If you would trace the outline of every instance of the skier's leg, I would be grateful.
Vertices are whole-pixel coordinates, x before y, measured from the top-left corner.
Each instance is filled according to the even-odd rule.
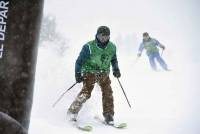
[[[99,80],[99,84],[101,88],[102,92],[102,96],[103,108],[103,113],[104,117],[110,115],[108,116],[113,116],[114,114],[114,109],[113,98],[113,94],[111,93],[113,93],[110,83],[111,85],[111,81],[108,74],[105,74],[101,75],[101,76]]]
[[[155,62],[155,58],[154,54],[150,54],[149,56],[148,54],[149,62],[150,64],[152,69],[155,71],[157,70],[157,67]]]
[[[157,60],[161,66],[164,70],[168,70],[168,66],[167,65],[163,59],[158,52],[157,54],[156,52],[156,56],[155,56]]]
[[[84,77],[83,83],[83,87],[81,91],[73,102],[68,110],[68,113],[77,114],[78,114],[78,113],[80,110],[84,102],[85,104],[86,100],[90,98],[92,90],[93,90],[95,82],[95,75],[90,73],[87,74],[85,74]]]

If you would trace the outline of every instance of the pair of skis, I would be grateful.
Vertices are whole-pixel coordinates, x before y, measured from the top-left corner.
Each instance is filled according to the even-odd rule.
[[[98,121],[107,126],[108,126],[118,129],[123,129],[127,127],[127,124],[126,123],[122,123],[108,124],[103,120],[99,117],[97,116],[95,116],[94,119]],[[74,122],[74,126],[78,129],[84,131],[91,132],[93,129],[92,125],[88,125],[82,124],[77,121],[72,121]]]

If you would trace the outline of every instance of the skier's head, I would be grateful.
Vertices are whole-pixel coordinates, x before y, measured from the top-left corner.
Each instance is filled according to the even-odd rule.
[[[99,42],[103,44],[107,44],[108,40],[109,42],[110,36],[110,29],[106,26],[100,26],[97,30],[96,37]]]
[[[144,32],[143,35],[143,40],[146,41],[150,39],[150,37],[148,33],[146,32]]]

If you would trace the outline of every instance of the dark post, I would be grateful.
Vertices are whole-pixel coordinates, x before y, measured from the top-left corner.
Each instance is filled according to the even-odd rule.
[[[42,14],[43,4],[43,0],[0,0],[0,123],[0,134],[12,134],[19,133],[18,129],[22,129],[19,131],[28,131],[31,110],[32,106],[33,90],[35,70],[39,33]],[[11,127],[15,125],[17,127]],[[14,125],[7,125],[12,124]]]

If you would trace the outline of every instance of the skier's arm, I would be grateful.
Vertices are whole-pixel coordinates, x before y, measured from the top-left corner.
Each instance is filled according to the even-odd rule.
[[[113,56],[111,61],[112,67],[113,72],[119,70],[118,62],[116,53],[115,52],[114,56]]]
[[[113,75],[118,78],[121,76],[120,70],[118,64],[117,55],[115,50],[115,53],[112,58],[111,62],[112,66]]]
[[[81,69],[82,65],[83,65],[90,55],[90,52],[89,47],[86,43],[86,45],[84,45],[76,61],[75,66],[75,74],[80,73],[81,73]]]
[[[158,40],[154,39],[156,46],[158,46],[163,49],[165,49],[165,46],[161,44]]]
[[[144,43],[141,43],[138,50],[138,56],[140,57],[143,51],[144,47]]]

